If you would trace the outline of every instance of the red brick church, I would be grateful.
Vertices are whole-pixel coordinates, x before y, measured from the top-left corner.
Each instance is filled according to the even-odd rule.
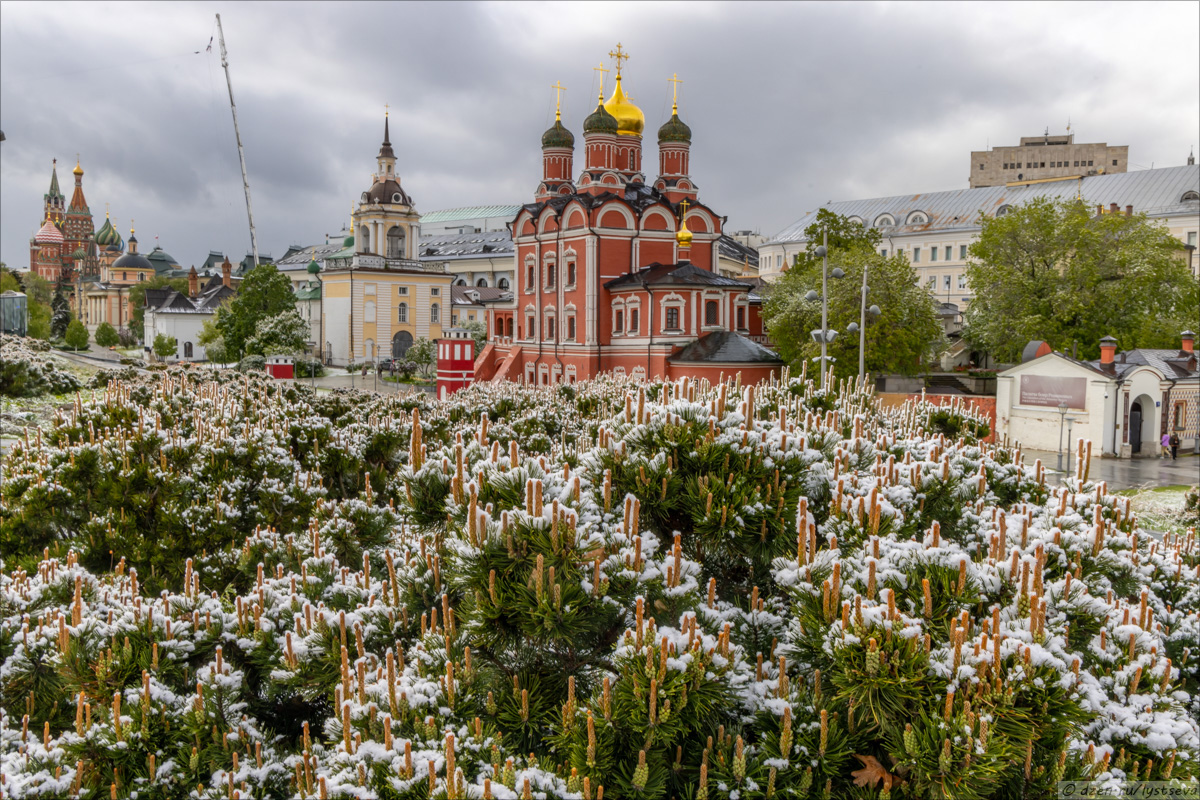
[[[543,174],[533,202],[524,206],[511,224],[516,254],[515,306],[489,309],[489,343],[475,363],[475,380],[509,380],[540,385],[591,379],[604,371],[638,378],[719,377],[741,373],[743,382],[756,382],[778,372],[782,364],[775,353],[750,339],[763,331],[754,284],[723,276],[717,270],[722,217],[700,201],[689,169],[691,130],[678,116],[677,94],[670,119],[658,130],[658,176],[649,181],[642,166],[645,116],[623,91],[621,62],[629,57],[617,46],[615,87],[607,102],[603,98],[583,123],[584,166],[573,182],[574,137],[556,112],[556,123],[542,136]]]

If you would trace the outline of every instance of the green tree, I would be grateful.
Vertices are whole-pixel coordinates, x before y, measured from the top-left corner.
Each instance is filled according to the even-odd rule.
[[[999,362],[1016,362],[1029,340],[1045,340],[1058,349],[1076,348],[1080,358],[1098,358],[1100,338],[1115,335],[1122,348],[1174,346],[1181,330],[1200,325],[1200,285],[1180,256],[1183,248],[1164,226],[1147,219],[1145,215],[1100,214],[1080,201],[1038,198],[997,218],[982,217],[980,237],[970,246],[967,276],[976,297],[965,314],[966,338],[977,347],[988,350]]]
[[[904,255],[885,257],[877,252],[878,233],[821,210],[815,223],[805,230],[810,242],[820,242],[823,230],[830,230],[829,271],[839,268],[846,273],[842,279],[829,278],[829,327],[840,332],[828,349],[837,376],[857,375],[859,336],[846,330],[849,323],[860,323],[863,273],[867,269],[868,289],[867,304],[880,306],[880,316],[867,319],[865,369],[872,374],[892,373],[914,374],[922,370],[924,359],[942,345],[943,334],[934,299],[918,284],[916,274]],[[763,313],[768,330],[782,358],[798,369],[802,363],[820,355],[820,345],[812,340],[811,331],[821,327],[821,302],[806,299],[809,290],[820,292],[822,264],[813,249],[795,260],[794,266],[768,288]]]
[[[129,287],[128,292],[130,311],[129,329],[139,333],[144,329],[145,295],[147,289],[171,288],[186,294],[188,290],[187,278],[170,278],[161,275],[157,275],[147,281],[137,283]]]
[[[254,336],[246,342],[245,348],[247,353],[265,355],[291,355],[303,353],[308,350],[308,341],[311,334],[310,326],[293,307],[280,314],[260,319],[256,326]]]
[[[99,324],[95,332],[94,339],[95,343],[100,346],[105,348],[115,346],[119,341],[119,336],[115,328],[106,321]]]
[[[487,327],[484,322],[477,320],[469,320],[462,323],[459,326],[470,333],[475,343],[474,353],[477,356],[486,345],[487,339]]]
[[[24,289],[18,277],[5,267],[0,272],[0,293],[11,291],[24,293]]]
[[[165,359],[176,355],[178,350],[177,338],[160,333],[155,336],[152,347],[155,354],[161,358]]]
[[[423,377],[430,377],[436,365],[436,344],[430,339],[423,337],[416,339],[405,355],[405,359],[414,363],[417,369]]]
[[[49,306],[29,299],[27,303],[28,315],[28,324],[27,333],[29,337],[48,341],[50,337],[50,322],[51,314]]]
[[[55,293],[55,289],[50,282],[35,273],[31,272],[23,276],[24,291],[30,299],[46,306],[50,307]]]
[[[89,338],[89,334],[87,329],[79,319],[72,319],[68,325],[65,334],[65,343],[76,351],[88,348]]]
[[[65,335],[72,318],[68,302],[64,294],[61,283],[55,290],[51,303],[50,335],[53,340],[62,339]]]
[[[205,348],[205,355],[210,362],[215,363],[226,364],[231,360],[223,336],[214,318],[205,321],[197,338],[198,343]]]
[[[260,265],[248,271],[238,289],[237,295],[217,311],[217,325],[221,332],[229,354],[239,358],[247,352],[246,344],[254,335],[259,321],[280,315],[296,306],[291,281],[272,264],[260,262]]]

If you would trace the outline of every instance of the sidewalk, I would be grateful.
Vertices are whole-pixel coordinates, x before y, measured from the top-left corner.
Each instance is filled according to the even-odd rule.
[[[1155,457],[1127,459],[1099,458],[1093,450],[1089,480],[1106,480],[1111,491],[1135,488],[1151,488],[1176,485],[1200,485],[1200,458],[1189,451],[1186,455],[1181,451],[1177,460],[1163,459]],[[1061,476],[1057,470],[1058,454],[1052,451],[1023,450],[1022,454],[1026,465],[1032,466],[1039,457],[1046,468],[1048,481],[1057,485]],[[1071,460],[1071,472],[1077,470],[1073,450]],[[1062,465],[1065,473],[1067,465],[1067,456],[1064,451]]]
[[[426,387],[409,384],[400,384],[385,380],[370,371],[365,379],[360,373],[348,374],[342,368],[326,367],[326,376],[315,378],[297,378],[292,382],[303,385],[311,385],[323,390],[344,389],[356,389],[376,392],[380,394],[435,393],[432,386]]]

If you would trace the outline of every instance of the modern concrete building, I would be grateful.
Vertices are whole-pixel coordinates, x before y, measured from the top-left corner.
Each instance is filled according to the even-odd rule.
[[[972,151],[969,181],[970,188],[1003,186],[1021,182],[1053,179],[1057,180],[1126,172],[1128,165],[1128,146],[1110,146],[1105,143],[1074,143],[1074,134],[1050,135],[1048,130],[1044,136],[1022,137],[1018,146],[997,147],[982,151]]]

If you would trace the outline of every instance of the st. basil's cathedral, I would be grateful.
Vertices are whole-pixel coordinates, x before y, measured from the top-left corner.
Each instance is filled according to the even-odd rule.
[[[691,128],[679,118],[677,77],[671,116],[658,130],[658,175],[651,181],[642,170],[645,114],[624,91],[622,62],[630,57],[619,46],[610,55],[616,60],[615,85],[607,101],[602,86],[597,108],[583,120],[583,170],[573,180],[575,137],[562,121],[559,102],[554,125],[542,135],[543,173],[532,202],[524,205],[510,225],[516,252],[515,306],[489,309],[489,343],[476,361],[474,379],[544,385],[590,379],[605,371],[638,378],[733,377],[752,383],[777,373],[783,364],[775,353],[750,339],[763,332],[756,284],[723,276],[718,271],[718,243],[724,218],[700,200],[690,172]]]

